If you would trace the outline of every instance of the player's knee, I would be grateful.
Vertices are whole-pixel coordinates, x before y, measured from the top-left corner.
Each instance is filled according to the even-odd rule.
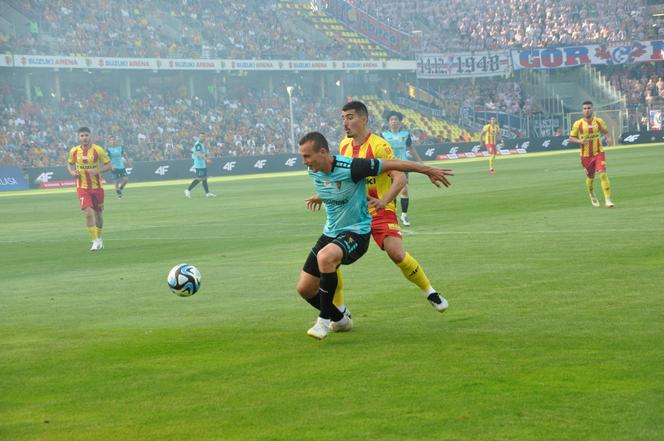
[[[308,299],[314,296],[317,292],[318,288],[311,283],[307,281],[303,280],[299,280],[296,286],[296,290],[299,295],[304,299]]]
[[[331,272],[335,271],[341,260],[337,253],[333,248],[326,247],[318,252],[317,257],[317,261],[319,268],[321,272]]]
[[[405,258],[405,250],[401,249],[386,249],[386,251],[389,257],[393,262],[398,264],[398,263],[402,262]]]

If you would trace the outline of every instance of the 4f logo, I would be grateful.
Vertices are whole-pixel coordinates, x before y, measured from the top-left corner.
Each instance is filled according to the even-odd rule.
[[[640,135],[638,134],[634,134],[626,137],[624,139],[625,142],[632,143],[636,142],[639,139]]]
[[[458,146],[454,146],[456,147],[452,147],[449,151],[449,154],[452,155],[456,155],[459,149],[459,147]]]
[[[44,183],[49,182],[53,175],[53,172],[42,172],[35,180],[35,182],[42,182]]]
[[[526,141],[522,143],[521,146],[522,149],[527,150],[529,148],[530,142],[528,141]]]
[[[267,163],[267,160],[263,159],[262,160],[258,160],[254,165],[254,168],[263,169]]]
[[[296,163],[297,159],[296,157],[291,157],[293,158],[289,158],[285,163],[285,165],[289,167],[293,167]]]
[[[479,144],[473,146],[472,151],[474,153],[478,153],[480,151],[481,147]]]
[[[168,173],[169,167],[168,165],[162,165],[164,166],[160,166],[155,170],[155,174],[162,175],[160,176],[164,176]]]
[[[426,150],[425,155],[429,157],[431,157],[433,156],[435,152],[435,148],[430,148]]]
[[[224,164],[222,168],[224,170],[231,171],[235,168],[236,162],[237,161],[229,161]]]
[[[133,169],[134,168],[130,167],[125,169],[127,173],[127,175],[131,175]]]
[[[565,139],[562,141],[562,145],[566,148],[569,143],[569,139]],[[636,136],[638,136],[637,134]]]
[[[549,139],[548,139],[544,141],[542,145],[545,148],[549,148],[551,140]]]

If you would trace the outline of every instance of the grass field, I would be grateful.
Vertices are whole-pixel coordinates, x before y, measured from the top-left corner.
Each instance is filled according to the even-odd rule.
[[[121,202],[107,190],[105,250],[92,254],[73,190],[0,195],[0,256],[3,286],[0,305],[0,440],[659,440],[664,434],[664,145],[610,150],[607,155],[616,209],[592,208],[585,194],[578,154],[534,155],[497,161],[498,175],[487,175],[485,162],[449,162],[456,172],[451,189],[437,189],[420,176],[411,177],[411,227],[405,231],[405,244],[451,303],[445,315],[437,314],[373,243],[365,257],[345,270],[347,304],[353,312],[355,330],[316,341],[305,334],[317,314],[293,290],[304,259],[322,229],[325,214],[306,212],[303,201],[314,189],[306,175],[211,182],[216,199],[205,199],[199,187],[190,201],[181,195],[186,183],[159,186],[129,185]],[[203,274],[203,289],[192,298],[179,298],[169,292],[165,280],[169,268],[182,261],[196,265]]]

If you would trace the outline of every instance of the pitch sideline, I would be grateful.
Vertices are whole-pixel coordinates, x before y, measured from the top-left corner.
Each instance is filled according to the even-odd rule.
[[[257,179],[267,179],[280,177],[299,176],[306,176],[306,170],[301,171],[269,173],[259,174],[249,174],[233,176],[227,176],[209,177],[208,181],[212,183],[250,180]],[[35,189],[0,192],[0,198],[5,197],[26,196],[45,195],[57,193],[68,193],[72,192],[73,188],[57,188],[55,189]],[[526,154],[500,156],[501,161],[505,159],[519,159],[546,156],[551,156],[569,154],[579,154],[578,149],[574,149],[558,150],[546,152],[538,152]],[[163,181],[135,182],[130,182],[132,187],[138,187],[178,186],[185,185],[190,182],[192,178],[182,179]],[[643,148],[663,147],[664,143],[654,143],[652,144],[622,145],[618,146],[606,147],[605,150],[610,151]],[[487,161],[485,157],[477,157],[475,158],[465,158],[450,160],[442,160],[426,161],[436,165],[483,161]],[[110,190],[114,188],[112,182],[107,182],[104,188]]]

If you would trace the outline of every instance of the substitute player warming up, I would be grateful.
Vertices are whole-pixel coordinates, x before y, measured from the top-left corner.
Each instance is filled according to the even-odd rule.
[[[594,207],[599,207],[600,205],[594,189],[594,184],[595,172],[599,173],[601,187],[605,198],[605,207],[610,208],[615,207],[611,199],[611,192],[609,179],[606,173],[606,167],[605,154],[602,145],[601,136],[605,135],[607,146],[611,143],[606,124],[602,118],[594,116],[593,111],[593,103],[590,101],[585,101],[582,106],[582,111],[583,117],[575,122],[571,131],[569,141],[581,145],[581,162],[586,174],[586,186],[591,202]]]
[[[103,249],[103,242],[102,238],[104,193],[101,180],[101,174],[111,169],[111,163],[105,150],[98,145],[91,143],[91,133],[89,128],[83,126],[77,130],[80,144],[70,150],[67,168],[70,174],[76,178],[76,187],[81,209],[85,215],[86,225],[92,241],[91,251],[97,251]]]

